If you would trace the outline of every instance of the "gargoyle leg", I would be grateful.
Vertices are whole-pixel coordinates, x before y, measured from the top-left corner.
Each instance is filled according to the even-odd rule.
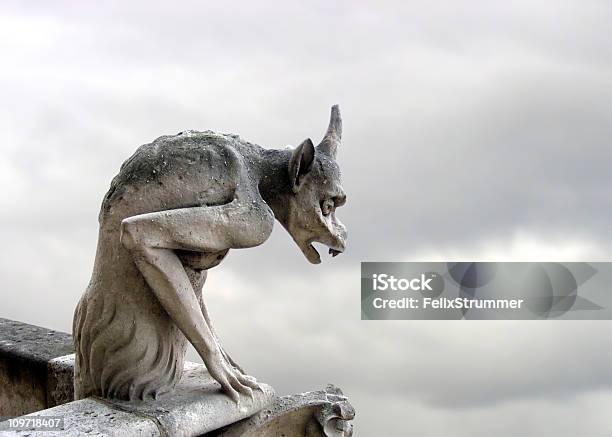
[[[194,346],[206,365],[212,377],[218,381],[229,396],[238,403],[239,399],[238,391],[252,397],[252,389],[258,388],[258,384],[227,363],[203,314],[188,277],[180,260],[173,250],[179,249],[206,252],[214,252],[239,247],[251,247],[262,243],[269,236],[273,223],[273,215],[267,206],[235,200],[225,205],[209,207],[198,207],[154,212],[126,218],[121,224],[121,242],[131,253],[134,261],[163,307],[177,326]]]

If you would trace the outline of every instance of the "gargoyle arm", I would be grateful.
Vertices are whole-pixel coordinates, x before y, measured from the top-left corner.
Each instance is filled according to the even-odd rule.
[[[274,217],[268,206],[255,196],[245,196],[246,200],[236,199],[226,205],[168,210],[134,216],[124,219],[121,225],[121,242],[131,253],[135,263],[164,309],[195,348],[204,361],[211,375],[220,383],[227,394],[238,403],[238,392],[252,396],[251,389],[258,388],[256,382],[232,367],[225,361],[211,329],[205,318],[183,265],[174,250],[178,249],[205,252],[215,252],[233,248],[243,248],[257,246],[267,239],[272,229]]]

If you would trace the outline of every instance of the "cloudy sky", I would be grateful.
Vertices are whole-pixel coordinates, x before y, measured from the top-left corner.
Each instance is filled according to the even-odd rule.
[[[323,136],[331,104],[340,103],[346,131],[339,157],[349,202],[338,214],[350,230],[347,254],[311,266],[281,227],[263,247],[233,252],[221,266],[211,271],[205,291],[216,327],[233,357],[252,373],[284,394],[321,388],[330,381],[342,387],[357,409],[356,436],[611,436],[609,413],[612,403],[612,325],[607,322],[421,322],[360,320],[360,262],[416,260],[608,260],[612,255],[612,177],[610,170],[612,127],[612,4],[603,0],[476,1],[196,2],[152,2],[4,1],[0,9],[0,152],[0,276],[2,283],[0,315],[69,332],[73,310],[91,275],[97,235],[97,216],[101,199],[122,162],[142,143],[187,129],[230,131],[265,147],[283,147]]]

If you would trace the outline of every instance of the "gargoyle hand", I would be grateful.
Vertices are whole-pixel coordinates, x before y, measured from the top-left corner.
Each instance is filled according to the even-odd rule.
[[[217,346],[212,352],[202,357],[205,364],[211,376],[217,381],[228,396],[238,404],[240,400],[239,392],[253,398],[253,389],[261,389],[253,377],[245,375],[239,370],[228,362],[220,347]]]

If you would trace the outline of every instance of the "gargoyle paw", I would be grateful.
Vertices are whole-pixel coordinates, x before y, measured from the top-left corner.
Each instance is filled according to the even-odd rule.
[[[233,366],[229,364],[221,352],[219,351],[212,354],[204,360],[207,368],[210,374],[221,386],[223,391],[239,406],[240,404],[240,394],[248,396],[253,400],[253,390],[257,389],[261,390],[255,379],[255,378],[245,375]]]

